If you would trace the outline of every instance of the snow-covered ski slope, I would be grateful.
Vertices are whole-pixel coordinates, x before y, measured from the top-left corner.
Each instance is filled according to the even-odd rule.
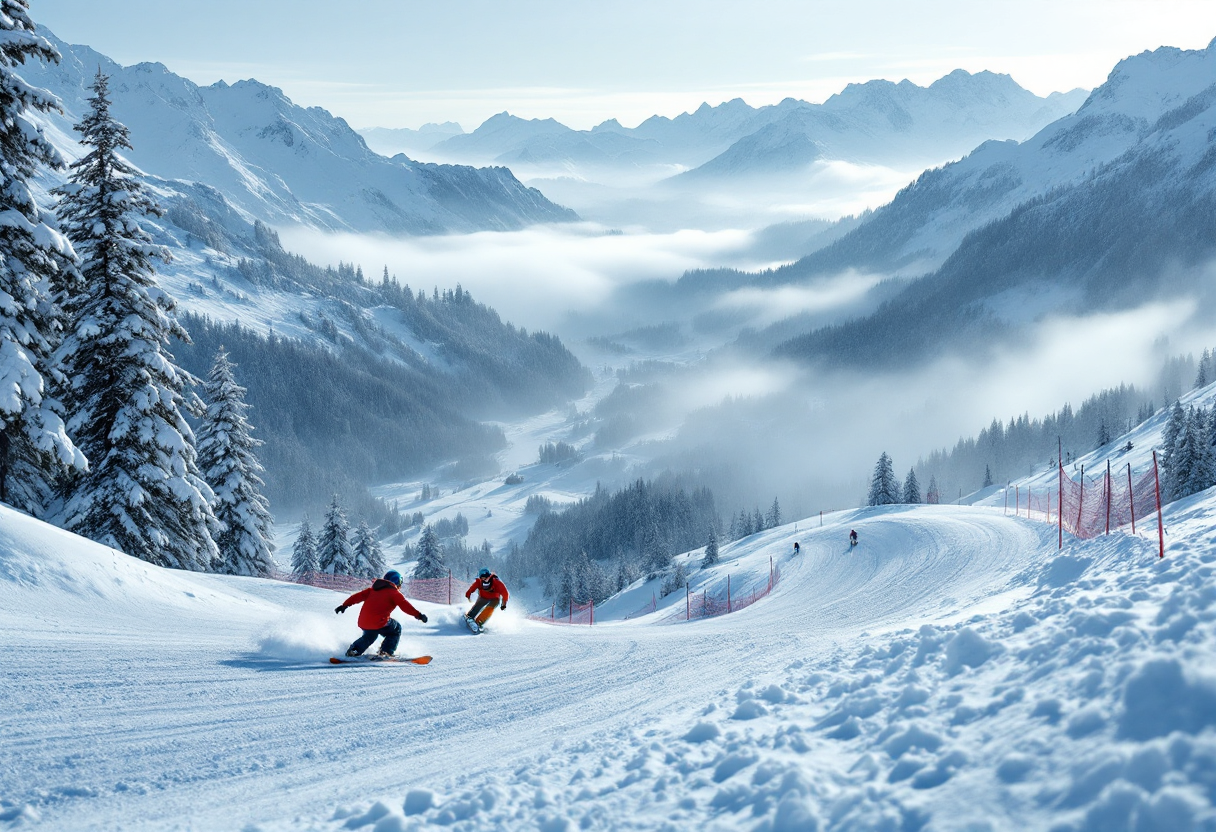
[[[430,624],[406,621],[401,653],[435,655],[431,666],[335,666],[325,661],[357,634],[352,613],[333,615],[341,595],[308,587],[158,569],[0,508],[0,829],[101,830],[719,829],[796,830],[1187,830],[1216,828],[1216,590],[1216,493],[1209,491],[1167,508],[1171,544],[1164,562],[1156,558],[1155,541],[1122,533],[1056,550],[1055,528],[978,506],[894,507],[809,518],[723,547],[721,565],[693,577],[693,588],[763,581],[772,558],[783,574],[771,596],[733,615],[687,623],[674,621],[684,597],[668,596],[653,614],[577,628],[528,622],[514,606],[496,614],[486,635],[472,637],[458,623],[459,608],[424,605]],[[603,611],[621,619],[635,596]],[[848,552],[848,529],[857,528],[862,544]]]

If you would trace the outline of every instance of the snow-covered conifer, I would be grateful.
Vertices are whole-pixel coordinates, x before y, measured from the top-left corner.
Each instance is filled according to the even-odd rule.
[[[111,116],[107,77],[99,72],[95,78],[89,111],[76,127],[88,152],[71,165],[69,182],[57,190],[64,229],[80,257],[84,288],[68,303],[69,329],[63,348],[71,433],[90,461],[91,472],[74,480],[64,515],[67,528],[160,566],[207,570],[219,556],[212,536],[220,530],[211,508],[212,495],[198,468],[193,434],[182,411],[199,406],[196,397],[185,394],[186,374],[176,366],[168,349],[171,336],[188,342],[188,335],[175,316],[175,301],[156,284],[152,259],[168,259],[167,249],[154,245],[136,218],[164,213],[146,191],[136,170],[119,157],[119,151],[130,146],[127,129]]]
[[[782,516],[778,500],[775,496],[773,503],[768,512],[765,518],[765,523],[767,528],[774,528],[782,524]]]
[[[1212,354],[1209,349],[1205,349],[1198,364],[1197,374],[1194,386],[1195,389],[1201,388],[1207,385],[1211,380],[1213,375],[1212,360]]]
[[[922,501],[920,490],[919,482],[916,476],[915,468],[909,470],[903,486],[902,502],[909,504],[920,504]]]
[[[447,575],[447,567],[444,561],[443,550],[437,533],[432,524],[427,524],[423,529],[422,535],[416,548],[417,562],[412,577],[422,579],[443,577]]]
[[[264,484],[259,474],[264,470],[255,454],[255,448],[263,443],[251,435],[253,429],[247,418],[248,405],[244,401],[245,389],[237,384],[234,377],[234,367],[221,345],[216,355],[204,389],[208,407],[199,432],[198,458],[200,469],[215,495],[213,510],[222,527],[215,539],[219,552],[219,561],[216,571],[233,575],[266,576],[273,567],[273,544],[270,538],[271,517],[267,501],[261,490]]]
[[[925,497],[925,503],[935,505],[940,503],[940,494],[935,475],[931,475],[930,482]]]
[[[38,208],[29,185],[39,166],[61,170],[64,162],[29,114],[61,110],[53,94],[27,84],[14,69],[28,59],[55,64],[61,57],[48,40],[36,34],[25,0],[0,0],[0,501],[42,517],[57,475],[86,469],[85,456],[71,440],[63,422],[61,403],[54,398],[51,390],[62,377],[54,370],[52,355],[59,342],[61,321],[58,306],[66,289],[76,276],[71,246],[57,230],[53,217]]]
[[[898,503],[900,499],[899,486],[893,471],[893,462],[886,452],[883,452],[874,469],[867,504],[871,506],[878,506]]]
[[[705,547],[705,551],[702,563],[703,566],[711,566],[719,563],[719,546],[716,532],[711,524],[709,531],[709,536]]]
[[[994,485],[994,481],[989,464],[986,464],[984,477],[982,485],[983,488],[988,488]]]
[[[1100,421],[1097,437],[1097,448],[1100,448],[1110,443],[1112,438],[1111,433],[1104,416]]]
[[[1178,498],[1174,491],[1179,478],[1175,475],[1176,463],[1176,454],[1179,448],[1179,440],[1185,429],[1187,421],[1187,414],[1177,399],[1170,412],[1170,416],[1163,431],[1160,464],[1160,474],[1162,489],[1162,497],[1166,502]]]
[[[339,503],[338,497],[335,493],[318,541],[317,552],[319,571],[336,575],[352,575],[353,559],[349,536],[349,526],[344,512]]]
[[[302,576],[319,571],[316,540],[313,535],[307,514],[300,523],[298,537],[293,547],[292,566],[292,574]]]
[[[381,547],[374,533],[365,519],[361,519],[354,537],[354,567],[351,574],[369,578],[377,578],[384,574],[386,565]]]

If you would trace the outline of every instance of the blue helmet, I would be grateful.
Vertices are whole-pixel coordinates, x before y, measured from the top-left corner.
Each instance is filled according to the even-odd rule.
[[[481,568],[478,574],[479,578],[484,579],[488,578],[492,575],[488,568]]]
[[[391,582],[399,588],[403,582],[403,578],[400,572],[396,570],[390,570],[384,574],[384,580]]]

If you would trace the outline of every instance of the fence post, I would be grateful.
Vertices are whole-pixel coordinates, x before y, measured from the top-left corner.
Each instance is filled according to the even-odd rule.
[[[590,611],[589,626],[593,626],[594,622],[594,600],[592,599],[590,603]]]
[[[1007,515],[1008,501],[1007,488],[1008,482],[1006,487],[1003,491],[1004,503],[1003,514]]]
[[[686,620],[691,620],[690,592],[690,587],[686,583]]]
[[[773,558],[774,557],[770,556],[770,575],[768,587],[770,592],[773,586],[773,575],[774,573]]]
[[[728,614],[732,611],[731,594],[731,581],[729,573],[728,575]]]
[[[1030,519],[1031,517],[1031,512],[1032,498],[1031,500],[1032,492],[1032,488],[1028,483],[1028,505],[1027,518]]]
[[[1135,526],[1135,516],[1134,495],[1130,462],[1127,462],[1127,470],[1129,494],[1129,504],[1131,516],[1132,534],[1136,535]]]
[[[1161,510],[1161,501],[1157,455],[1155,449],[1153,452],[1155,491],[1158,517],[1159,531],[1159,558],[1164,558],[1163,520]]]
[[[1106,480],[1105,484],[1106,492],[1106,535],[1109,535],[1110,531],[1111,492],[1111,470],[1110,461],[1108,460],[1107,465]]]
[[[573,607],[574,603],[571,597],[568,616],[568,623],[572,625]]]
[[[452,576],[451,568],[449,569],[448,582],[448,602],[449,606],[452,603],[451,598]]]
[[[1080,465],[1080,488],[1078,502],[1078,507],[1077,520],[1075,529],[1078,536],[1080,538],[1084,492],[1084,465]]]
[[[1063,507],[1063,482],[1064,474],[1062,465],[1062,461],[1058,459],[1059,484],[1058,503],[1058,549],[1062,549],[1062,529]]]

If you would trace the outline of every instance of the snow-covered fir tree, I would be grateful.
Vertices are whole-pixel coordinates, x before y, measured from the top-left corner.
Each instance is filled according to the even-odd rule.
[[[157,285],[152,261],[169,257],[138,224],[138,216],[163,214],[146,190],[136,171],[118,155],[130,146],[127,129],[111,116],[107,76],[97,73],[88,113],[76,127],[88,152],[72,164],[68,183],[56,190],[62,223],[80,258],[84,287],[68,304],[70,328],[64,343],[64,370],[68,380],[69,431],[89,459],[91,472],[73,480],[63,518],[68,529],[150,562],[176,568],[207,570],[219,556],[213,536],[219,529],[211,507],[213,496],[197,465],[194,435],[182,412],[201,405],[185,392],[186,375],[176,365],[168,349],[171,336],[188,342],[188,335],[176,319],[174,300]]]
[[[930,482],[925,495],[925,503],[934,505],[940,504],[940,494],[935,475],[931,475]]]
[[[982,485],[983,488],[993,487],[994,483],[990,465],[986,463],[984,477]]]
[[[702,566],[711,566],[718,563],[720,557],[718,540],[716,532],[712,525],[709,527],[709,534],[702,562]]]
[[[292,564],[292,574],[302,576],[320,571],[317,553],[317,542],[312,532],[309,518],[305,515],[301,522],[297,538],[293,547]]]
[[[52,353],[59,344],[61,323],[59,302],[77,276],[70,244],[56,229],[54,218],[37,206],[29,184],[39,167],[62,169],[63,161],[30,115],[61,110],[53,94],[27,84],[15,70],[27,60],[57,63],[61,56],[46,39],[36,34],[25,0],[0,0],[0,501],[37,516],[44,516],[57,476],[86,468],[85,456],[71,440],[64,424],[62,406],[51,393],[63,378],[56,370]]]
[[[883,452],[875,467],[872,478],[867,503],[870,507],[900,503],[900,491],[898,482],[894,474],[892,461],[886,452]]]
[[[902,502],[909,504],[920,504],[922,500],[919,483],[914,468],[909,470],[903,486]]]
[[[1100,448],[1110,443],[1112,438],[1106,419],[1102,418],[1099,424],[1096,447]]]
[[[1211,351],[1205,348],[1198,364],[1197,373],[1194,385],[1195,390],[1201,388],[1207,385],[1213,378],[1213,357]]]
[[[444,577],[449,573],[444,560],[443,550],[437,533],[432,524],[427,524],[424,528],[416,549],[417,562],[413,574],[414,578],[424,579]]]
[[[1176,469],[1175,455],[1179,448],[1179,440],[1185,429],[1188,415],[1177,399],[1170,411],[1170,416],[1163,430],[1160,463],[1160,472],[1163,501],[1171,501],[1177,498],[1175,491],[1178,481],[1174,473]]]
[[[782,521],[782,516],[778,500],[775,496],[774,500],[765,518],[765,522],[766,528],[775,528],[781,525]]]
[[[349,537],[349,525],[336,493],[333,498],[319,537],[317,547],[317,557],[320,572],[337,575],[353,575],[353,557]]]
[[[198,458],[200,467],[215,496],[213,510],[222,527],[215,539],[219,552],[219,560],[215,571],[227,574],[254,576],[267,576],[273,568],[273,547],[270,531],[273,522],[267,501],[262,492],[264,483],[260,476],[263,469],[254,450],[263,443],[252,436],[252,428],[247,417],[249,407],[245,402],[245,389],[235,382],[234,367],[222,345],[216,355],[204,387],[207,409],[199,431]]]
[[[361,519],[354,536],[354,567],[351,574],[374,579],[383,575],[386,567],[384,556],[380,544],[373,531],[365,519]]]

